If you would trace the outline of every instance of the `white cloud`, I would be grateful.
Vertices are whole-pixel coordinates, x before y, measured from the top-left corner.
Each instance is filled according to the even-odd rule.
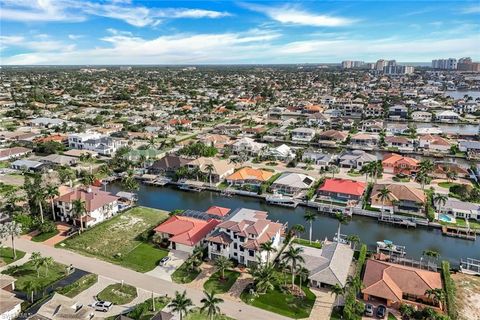
[[[0,6],[2,6],[0,13],[0,19],[5,20],[27,22],[47,22],[51,21],[74,22],[84,21],[89,16],[99,16],[121,20],[136,27],[155,26],[162,22],[162,19],[193,18],[218,18],[229,16],[229,13],[209,10],[185,8],[173,8],[159,9],[133,5],[128,1],[108,1],[98,2],[71,0],[37,0],[33,1],[23,0],[0,0]]]
[[[69,34],[68,37],[70,40],[77,40],[85,37],[84,35],[74,34]]]
[[[272,63],[333,62],[360,57],[365,60],[372,61],[381,58],[392,58],[402,61],[427,61],[436,56],[467,56],[478,57],[479,47],[478,36],[473,35],[461,37],[457,36],[450,39],[427,38],[419,39],[400,39],[396,37],[373,40],[364,40],[348,38],[330,38],[320,40],[316,39],[283,43],[277,41],[282,35],[276,31],[256,29],[238,33],[202,34],[182,34],[165,35],[152,39],[147,39],[124,32],[112,29],[109,35],[102,38],[103,43],[93,48],[76,48],[53,40],[35,41],[21,37],[10,36],[8,40],[16,46],[24,48],[23,53],[3,58],[3,64],[205,64],[252,63]]]
[[[355,22],[355,20],[346,18],[322,14],[311,13],[294,6],[288,5],[277,7],[249,4],[241,4],[248,9],[265,14],[270,18],[281,23],[286,24],[300,25],[320,27],[334,27],[350,25]]]
[[[464,14],[475,14],[480,13],[480,5],[471,5],[473,6],[469,6],[462,9],[461,12]]]

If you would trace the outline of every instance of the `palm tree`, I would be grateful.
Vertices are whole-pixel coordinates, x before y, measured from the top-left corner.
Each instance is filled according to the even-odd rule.
[[[338,300],[339,296],[344,294],[345,293],[345,289],[338,284],[336,284],[332,287],[331,288],[331,294],[335,294],[335,306],[338,306]]]
[[[302,287],[302,282],[307,280],[310,274],[309,270],[302,266],[299,266],[297,269],[296,273],[299,278],[299,284],[300,290]]]
[[[433,171],[434,167],[434,165],[432,161],[428,159],[426,159],[421,161],[420,160],[419,167],[419,171],[421,172],[428,173]]]
[[[304,226],[300,224],[296,224],[292,226],[291,230],[295,236],[298,236],[298,234],[303,233],[305,230]]]
[[[378,194],[378,197],[382,202],[381,214],[383,218],[385,202],[386,200],[390,200],[391,191],[385,186],[381,189],[380,190]]]
[[[212,172],[213,172],[215,168],[214,168],[213,164],[208,164],[205,166],[205,170],[208,172],[209,182],[210,187],[212,184]]]
[[[269,290],[273,290],[275,286],[277,279],[275,275],[274,269],[273,265],[261,265],[259,264],[249,270],[250,274],[251,274],[254,281],[256,291],[261,294],[265,293]]]
[[[177,290],[175,293],[175,298],[170,302],[169,307],[171,307],[172,311],[174,312],[178,312],[181,320],[183,319],[183,315],[188,313],[188,308],[192,306],[193,304],[191,300],[192,299],[187,298],[186,295],[186,291],[180,294]]]
[[[359,276],[348,276],[346,285],[351,288],[352,288],[357,292],[361,290],[363,286],[363,284]]]
[[[340,172],[340,168],[339,170],[338,166],[334,165],[330,165],[329,168],[329,172],[333,175],[330,177],[334,178],[336,176],[334,175]]]
[[[75,199],[77,200],[73,200],[72,205],[71,212],[73,217],[74,223],[74,225],[76,225],[75,220],[77,217],[80,221],[80,226],[82,233],[83,231],[83,217],[86,212],[86,209],[85,202],[80,199]]]
[[[424,190],[426,184],[429,184],[431,180],[430,176],[426,173],[428,172],[420,171],[419,171],[416,176],[415,179],[417,182],[421,184],[422,191],[423,190]]]
[[[270,254],[271,252],[275,252],[277,251],[275,247],[273,246],[273,242],[270,240],[269,240],[265,242],[260,244],[260,247],[261,251],[267,252],[267,264],[270,263]]]
[[[40,269],[42,262],[43,257],[41,256],[40,252],[33,252],[29,260],[37,271],[37,278],[41,277],[40,276]]]
[[[412,305],[406,304],[402,304],[399,309],[400,313],[403,317],[403,319],[411,319],[415,311],[414,307]]]
[[[221,278],[222,280],[225,279],[225,270],[232,268],[233,264],[229,259],[223,256],[219,256],[216,260],[215,258],[214,264],[217,272],[221,272]]]
[[[444,301],[445,297],[445,293],[443,289],[439,288],[434,288],[436,289],[429,289],[425,291],[425,295],[430,299],[432,300],[435,305],[438,305]]]
[[[13,252],[13,257],[16,261],[17,256],[16,254],[15,241],[14,243],[15,237],[19,236],[22,232],[22,228],[21,224],[14,221],[9,221],[0,225],[0,239],[4,239],[10,237],[11,237],[12,248]]]
[[[220,313],[220,309],[218,305],[219,304],[224,302],[224,300],[220,298],[215,297],[215,293],[213,292],[209,293],[206,291],[204,291],[205,298],[201,299],[201,303],[204,305],[199,309],[202,313],[205,311],[211,320],[213,320],[216,315]]]
[[[30,279],[26,281],[25,281],[24,285],[25,291],[28,293],[26,294],[30,293],[30,300],[32,304],[34,301],[34,293],[40,289],[41,289],[41,287],[40,282],[35,280],[36,279]]]
[[[34,195],[33,193],[33,198],[34,202],[38,205],[40,211],[41,221],[42,225],[44,223],[43,208],[43,202],[45,199],[45,189],[40,186],[36,186],[36,189]]]
[[[446,194],[442,194],[438,193],[434,195],[433,199],[434,203],[438,204],[440,206],[440,210],[445,205],[448,199],[448,196]]]
[[[51,207],[53,220],[54,221],[56,220],[55,216],[54,203],[53,201],[55,197],[59,196],[59,192],[57,187],[54,185],[47,185],[46,189],[45,190],[45,197],[49,199]]]
[[[371,164],[370,173],[374,179],[375,183],[377,183],[377,180],[383,172],[383,168],[382,163],[381,161],[372,161]]]
[[[290,246],[288,250],[284,252],[283,251],[282,258],[286,264],[290,264],[291,271],[292,277],[292,287],[294,284],[295,274],[297,263],[303,262],[304,264],[304,258],[300,255],[303,251],[303,247],[296,247]]]
[[[134,177],[134,173],[132,170],[128,170],[126,175],[123,177],[121,182],[123,187],[127,190],[131,192],[139,189],[139,185],[137,181],[136,181]]]
[[[338,221],[339,222],[337,232],[337,242],[340,242],[341,240],[341,225],[343,224],[347,224],[348,222],[347,218],[344,214],[338,213],[335,216],[335,217]]]
[[[44,257],[41,259],[40,266],[45,268],[45,276],[49,275],[48,274],[48,270],[50,266],[53,266],[54,262],[53,258],[51,257]]]
[[[358,235],[352,234],[353,235],[348,235],[346,239],[348,241],[351,243],[353,243],[353,249],[355,252],[356,247],[360,241],[360,237]]]
[[[304,220],[308,222],[309,224],[309,241],[311,244],[312,240],[312,233],[313,223],[316,219],[316,214],[310,211],[307,211],[304,216]]]

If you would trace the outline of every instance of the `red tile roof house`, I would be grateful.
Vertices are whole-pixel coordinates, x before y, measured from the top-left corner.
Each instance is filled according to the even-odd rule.
[[[330,178],[325,180],[324,184],[317,190],[317,195],[321,198],[326,198],[330,200],[334,200],[343,202],[347,202],[353,200],[358,201],[362,196],[365,190],[366,184],[362,182],[352,180],[336,178]]]
[[[153,230],[158,234],[161,234],[163,238],[167,240],[169,248],[174,250],[178,250],[192,254],[195,247],[203,244],[204,240],[215,228],[221,221],[222,217],[215,218],[217,211],[211,207],[210,209],[210,214],[192,210],[187,210],[180,215],[176,215],[172,216]],[[225,212],[225,210],[221,210],[220,211]]]
[[[442,288],[442,281],[439,273],[391,263],[369,259],[366,264],[363,280],[364,287],[362,291],[364,300],[378,299],[388,306],[398,309],[403,304],[409,304],[418,307],[419,310],[429,306],[439,311],[443,309],[441,304],[435,305],[432,300],[424,293],[428,290]]]
[[[105,220],[110,218],[118,213],[118,202],[119,198],[108,192],[102,191],[101,188],[92,186],[87,188],[83,187],[74,189],[69,188],[58,197],[54,199],[55,213],[60,219],[62,221],[73,223],[73,215],[72,204],[74,200],[80,199],[85,203],[86,213],[82,219],[83,226],[88,227],[92,226]],[[80,218],[76,218],[75,224],[79,227]]]
[[[237,260],[239,263],[251,267],[259,263],[265,263],[268,258],[267,253],[260,250],[260,245],[265,242],[271,240],[275,249],[279,250],[282,243],[282,237],[285,227],[282,223],[273,222],[267,218],[267,212],[241,208],[233,212],[227,220],[217,225],[215,232],[210,236],[206,240],[208,244],[208,255],[209,259],[215,259],[221,256]],[[274,258],[272,253],[269,260]]]
[[[393,153],[385,154],[382,164],[385,173],[396,174],[401,174],[410,175],[418,170],[419,161],[415,159],[409,157],[405,157],[401,155]]]

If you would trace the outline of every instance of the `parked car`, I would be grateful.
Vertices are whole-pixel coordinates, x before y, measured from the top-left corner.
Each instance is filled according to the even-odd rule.
[[[78,231],[78,229],[74,227],[72,227],[66,231],[65,235],[68,237],[69,237],[77,233]]]
[[[160,266],[164,266],[168,261],[170,261],[171,258],[168,256],[166,256],[160,260],[159,263]]]
[[[387,312],[387,308],[383,305],[380,305],[377,307],[376,316],[381,319],[385,318]]]
[[[374,315],[374,308],[372,304],[367,303],[365,306],[365,308],[364,312],[365,316],[373,317]]]
[[[98,301],[94,303],[92,307],[93,307],[95,311],[108,312],[112,306],[113,305],[112,302],[108,301]]]

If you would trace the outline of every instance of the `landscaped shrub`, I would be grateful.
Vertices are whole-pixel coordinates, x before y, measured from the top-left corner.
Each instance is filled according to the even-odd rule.
[[[444,284],[446,295],[447,313],[451,319],[457,319],[457,312],[455,302],[455,293],[456,291],[454,282],[451,278],[450,271],[450,265],[448,261],[442,261],[442,277]]]
[[[39,227],[39,231],[42,233],[50,233],[55,231],[56,230],[56,226],[54,222],[49,220],[45,220],[44,223],[40,224]]]
[[[365,263],[367,252],[367,245],[363,243],[360,249],[359,255],[357,263],[356,275],[357,277],[361,277],[363,267]]]
[[[31,215],[21,214],[18,214],[14,215],[13,220],[18,223],[22,225],[22,231],[26,233],[35,229],[38,224],[38,220],[33,216]]]

